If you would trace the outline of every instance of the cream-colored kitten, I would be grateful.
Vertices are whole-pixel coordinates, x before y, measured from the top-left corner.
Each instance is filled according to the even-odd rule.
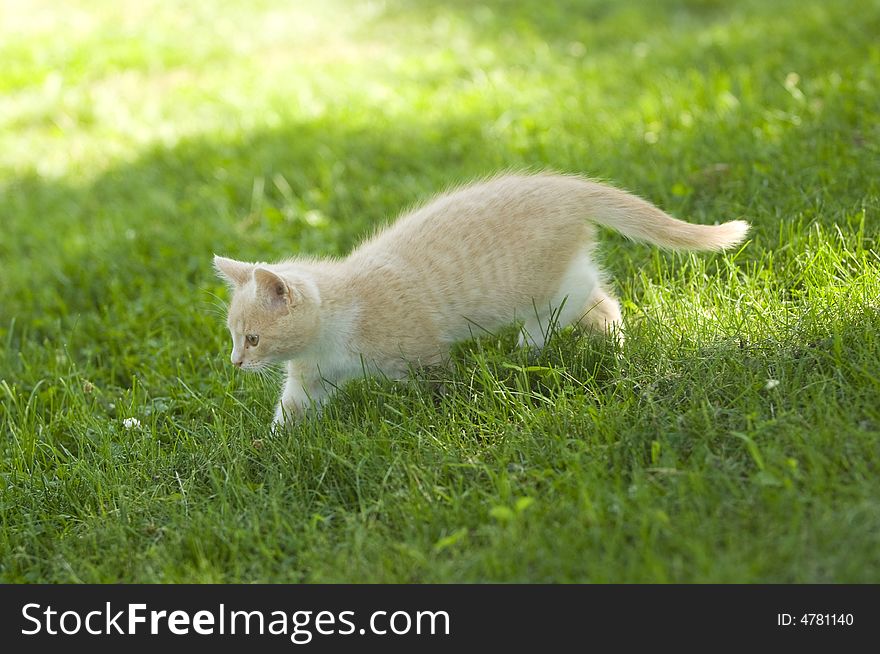
[[[608,293],[592,253],[596,244],[594,223],[612,228],[628,237],[675,249],[722,250],[742,242],[750,226],[743,220],[711,226],[689,224],[673,218],[642,199],[612,187],[574,176],[542,174],[504,176],[447,193],[397,220],[341,260],[293,259],[276,264],[248,263],[215,256],[215,268],[234,288],[227,320],[233,343],[231,362],[244,370],[256,370],[274,362],[287,362],[287,378],[272,426],[300,417],[311,402],[320,404],[336,386],[370,371],[401,379],[411,366],[441,362],[454,342],[522,320],[521,342],[541,347],[551,318],[560,326],[578,324],[594,331],[621,334],[619,303]]]

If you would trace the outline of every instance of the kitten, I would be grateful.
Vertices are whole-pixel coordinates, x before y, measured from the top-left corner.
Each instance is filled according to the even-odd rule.
[[[572,323],[600,333],[622,334],[620,307],[608,290],[592,253],[596,244],[594,223],[609,227],[626,236],[672,249],[723,250],[742,242],[750,226],[744,221],[734,221],[712,226],[690,224],[674,219],[649,203],[622,190],[575,176],[541,174],[503,176],[446,193],[378,232],[343,259],[296,258],[275,264],[247,263],[217,256],[213,260],[218,274],[230,283],[233,291],[227,322],[233,340],[232,363],[244,370],[258,370],[274,362],[286,362],[287,376],[272,428],[301,417],[312,402],[319,406],[335,387],[368,371],[402,379],[411,366],[441,363],[454,342],[522,320],[520,343],[541,348],[551,318],[561,327]]]

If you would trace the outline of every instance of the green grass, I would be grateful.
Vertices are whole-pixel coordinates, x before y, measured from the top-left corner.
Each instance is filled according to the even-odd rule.
[[[0,578],[7,582],[329,582],[568,581],[591,582],[880,582],[880,46],[880,5],[874,0],[489,2],[280,3],[260,2],[108,2],[4,2],[0,15]],[[576,171],[613,181],[696,223],[744,217],[755,225],[748,245],[728,255],[671,255],[606,234],[602,254],[623,302],[629,337],[619,356],[610,345],[563,331],[535,361],[516,349],[512,331],[462,345],[450,369],[425,371],[411,385],[364,380],[345,387],[322,416],[279,437],[267,433],[278,386],[231,369],[221,301],[227,292],[211,270],[212,253],[265,261],[298,253],[343,254],[374,227],[446,186],[504,168]]]

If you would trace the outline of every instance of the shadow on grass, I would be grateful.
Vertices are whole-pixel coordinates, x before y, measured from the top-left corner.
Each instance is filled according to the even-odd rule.
[[[880,23],[880,15],[867,6],[862,25],[848,20],[849,16],[828,10],[821,2],[783,0],[772,3],[750,0],[733,3],[722,0],[658,0],[647,3],[640,0],[565,0],[549,3],[538,0],[484,0],[480,2],[461,0],[439,3],[428,0],[389,0],[384,11],[371,26],[398,25],[403,30],[410,24],[433,23],[438,36],[447,35],[452,40],[465,29],[476,42],[499,46],[513,59],[534,56],[535,49],[548,49],[569,58],[627,57],[637,68],[640,59],[649,56],[660,70],[685,66],[698,71],[751,64],[757,51],[772,54],[773,58],[801,70],[821,66],[826,52],[816,55],[801,46],[805,42],[822,42],[832,32],[844,37],[856,31],[862,37]],[[653,47],[659,35],[680,34],[682,38],[662,48]]]

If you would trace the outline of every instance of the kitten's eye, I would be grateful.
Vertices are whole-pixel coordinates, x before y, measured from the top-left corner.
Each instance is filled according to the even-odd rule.
[[[246,341],[248,345],[253,346],[257,346],[257,345],[259,341],[259,336],[257,335],[249,334],[251,335],[246,335]]]

